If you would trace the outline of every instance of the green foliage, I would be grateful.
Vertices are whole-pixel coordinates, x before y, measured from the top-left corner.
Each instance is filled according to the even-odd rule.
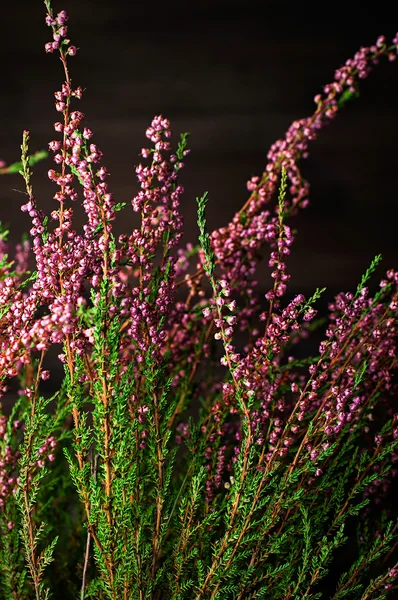
[[[206,205],[208,201],[208,194],[209,193],[205,192],[202,197],[196,199],[198,207],[198,212],[197,210],[198,217],[197,221],[200,233],[199,237],[199,241],[205,255],[205,259],[204,268],[209,277],[212,277],[214,272],[215,266],[214,257],[214,253],[211,248],[211,243],[210,236],[206,230],[206,224],[205,211]]]

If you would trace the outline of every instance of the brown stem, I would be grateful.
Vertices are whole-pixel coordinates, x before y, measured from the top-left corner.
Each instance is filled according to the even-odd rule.
[[[164,460],[162,452],[160,436],[160,415],[157,396],[155,394],[153,398],[154,402],[154,413],[156,437],[156,443],[158,475],[158,492],[156,498],[156,520],[155,533],[153,541],[153,553],[151,573],[154,580],[159,550],[158,544],[159,545],[161,521],[163,502],[162,493],[163,495],[163,466]]]
[[[84,600],[85,594],[86,578],[88,566],[90,550],[91,531],[88,527],[87,536],[86,547],[84,564],[82,577],[81,596],[81,600]],[[95,482],[96,480],[97,469],[98,461],[98,453],[93,458],[92,470],[92,474]]]
[[[30,506],[29,497],[30,485],[29,480],[30,464],[25,469],[25,478],[26,476],[25,486],[23,492],[25,509],[26,521],[28,526],[29,544],[30,542],[29,552],[30,558],[29,562],[30,570],[34,585],[35,588],[36,600],[40,600],[40,578],[38,572],[38,562],[35,556],[34,525],[32,517],[33,507]],[[42,350],[34,384],[34,392],[31,404],[30,416],[32,421],[35,413],[38,390],[44,356],[44,352]],[[32,432],[29,436],[26,452],[27,457],[31,460],[31,456],[33,437]]]

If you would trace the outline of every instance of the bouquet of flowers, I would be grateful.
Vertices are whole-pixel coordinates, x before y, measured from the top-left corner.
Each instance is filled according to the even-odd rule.
[[[300,175],[299,160],[307,157],[309,144],[357,92],[358,84],[381,59],[397,57],[398,34],[389,45],[382,35],[371,48],[363,47],[335,73],[335,79],[315,97],[316,111],[309,117],[294,121],[283,138],[271,146],[265,171],[247,183],[249,198],[228,225],[210,233],[206,227],[207,193],[197,199],[198,245],[182,243],[183,220],[179,209],[183,188],[178,180],[188,152],[188,133],[173,144],[169,119],[156,115],[146,132],[148,142],[136,171],[140,189],[129,206],[116,202],[108,186],[102,154],[76,105],[84,90],[71,84],[68,63],[78,50],[69,40],[66,11],[54,13],[49,0],[45,0],[46,22],[53,34],[45,51],[59,54],[66,79],[54,97],[60,118],[54,125],[57,138],[48,143],[56,165],[47,174],[54,183],[54,210],[45,216],[33,192],[30,167],[46,153],[29,156],[29,132],[23,134],[21,163],[1,166],[0,175],[18,170],[24,178],[28,200],[22,207],[32,220],[30,234],[14,250],[8,247],[6,228],[0,231],[0,394],[14,394],[11,414],[0,413],[0,597],[9,600],[56,598],[154,600],[344,599],[373,600],[391,597],[398,586],[397,516],[391,501],[398,469],[397,348],[398,271],[389,268],[373,296],[366,285],[382,259],[376,255],[354,291],[339,294],[329,305],[328,319],[317,318],[316,302],[324,290],[317,289],[311,297],[288,297],[288,259],[294,239],[289,220],[309,204],[309,183]],[[53,377],[50,355],[55,349],[65,371],[54,396],[43,394],[43,381]],[[140,217],[140,226],[116,237],[112,229],[119,212],[131,210]],[[317,328],[324,335],[316,356],[297,357],[297,346]],[[263,297],[258,293],[257,268],[266,253],[274,284]],[[82,203],[86,219],[81,232],[74,227],[73,204]],[[245,346],[237,347],[237,334],[245,337]]]

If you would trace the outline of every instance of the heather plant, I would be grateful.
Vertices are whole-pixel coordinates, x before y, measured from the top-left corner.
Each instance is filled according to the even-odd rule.
[[[309,144],[357,91],[358,84],[384,56],[393,61],[397,56],[398,34],[389,46],[382,35],[371,48],[363,47],[335,73],[335,80],[315,97],[315,114],[293,123],[284,137],[271,147],[264,173],[248,182],[249,199],[228,225],[210,233],[206,227],[207,193],[197,200],[198,244],[182,244],[183,222],[179,208],[183,189],[178,179],[188,151],[186,133],[173,145],[169,120],[157,115],[145,133],[149,143],[140,152],[145,162],[135,167],[140,189],[130,204],[141,225],[116,238],[112,226],[119,212],[130,210],[111,195],[101,153],[81,112],[72,107],[84,91],[72,85],[67,62],[77,51],[68,38],[66,11],[54,14],[49,0],[45,0],[46,22],[53,33],[45,51],[59,54],[66,78],[55,98],[60,120],[53,125],[58,136],[48,144],[57,167],[47,172],[56,187],[53,212],[45,216],[31,186],[31,167],[43,154],[29,155],[29,133],[23,132],[21,164],[1,167],[3,175],[19,169],[24,179],[28,198],[22,208],[32,220],[32,227],[10,260],[5,227],[0,234],[0,393],[14,395],[10,415],[0,414],[0,598],[15,600],[57,598],[136,599],[333,599],[382,600],[397,590],[397,519],[392,502],[398,457],[398,429],[396,403],[398,272],[389,268],[374,295],[367,286],[382,259],[376,255],[356,288],[331,300],[327,320],[317,318],[316,302],[325,290],[289,298],[287,259],[295,237],[288,220],[308,205],[309,185],[299,170],[299,160],[307,157]],[[274,286],[262,298],[256,276],[261,259],[268,251]],[[65,371],[54,396],[45,395],[43,382],[54,376],[50,355],[55,349]],[[317,329],[324,335],[316,356],[297,357],[296,349]],[[86,220],[80,232],[74,227],[73,204],[82,201]],[[246,337],[242,349],[237,345],[238,334]]]

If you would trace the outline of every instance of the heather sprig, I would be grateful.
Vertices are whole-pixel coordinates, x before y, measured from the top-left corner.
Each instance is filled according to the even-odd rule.
[[[0,175],[19,173],[23,166],[22,161],[20,161],[7,165],[2,161],[0,161]],[[29,166],[34,166],[39,162],[47,158],[48,152],[44,150],[36,152],[28,157]]]
[[[364,599],[387,598],[397,587],[397,517],[389,504],[398,471],[398,414],[396,407],[398,272],[389,268],[372,298],[367,285],[382,261],[377,254],[354,292],[339,293],[329,304],[329,317],[317,319],[317,302],[326,289],[317,289],[307,300],[301,293],[287,300],[289,276],[287,264],[295,236],[288,221],[308,203],[309,187],[297,165],[318,133],[358,91],[358,84],[385,55],[392,62],[397,54],[398,34],[389,46],[382,35],[371,48],[362,48],[335,73],[335,80],[315,97],[315,114],[292,124],[284,138],[271,147],[264,173],[248,182],[250,197],[228,226],[209,233],[206,222],[207,193],[197,200],[199,243],[183,245],[180,171],[189,152],[187,132],[174,144],[170,121],[159,114],[146,130],[147,142],[135,171],[140,189],[130,202],[141,223],[117,238],[112,224],[128,206],[113,197],[100,150],[75,103],[81,99],[84,89],[72,86],[68,62],[79,50],[69,41],[66,11],[54,14],[49,0],[45,0],[46,22],[53,36],[44,49],[60,56],[66,80],[55,94],[55,107],[61,118],[53,125],[58,138],[48,142],[56,167],[47,174],[56,187],[50,216],[40,210],[32,185],[32,168],[45,154],[29,155],[29,132],[23,132],[21,163],[0,168],[1,175],[18,169],[25,181],[27,201],[21,208],[31,219],[30,241],[25,238],[12,255],[5,226],[0,230],[0,395],[15,395],[10,415],[0,414],[0,584],[4,599],[71,597],[106,599],[289,599],[326,597]],[[297,359],[294,348],[317,328],[325,330],[316,355]],[[266,250],[273,285],[261,298],[256,269]],[[50,352],[55,348],[65,373],[55,395],[46,394],[45,383],[56,376]],[[81,199],[86,216],[81,233],[74,228],[73,204]],[[239,348],[237,330],[247,335],[247,344]],[[339,554],[347,551],[351,562],[338,563]],[[29,257],[34,259],[35,271],[29,272]]]

